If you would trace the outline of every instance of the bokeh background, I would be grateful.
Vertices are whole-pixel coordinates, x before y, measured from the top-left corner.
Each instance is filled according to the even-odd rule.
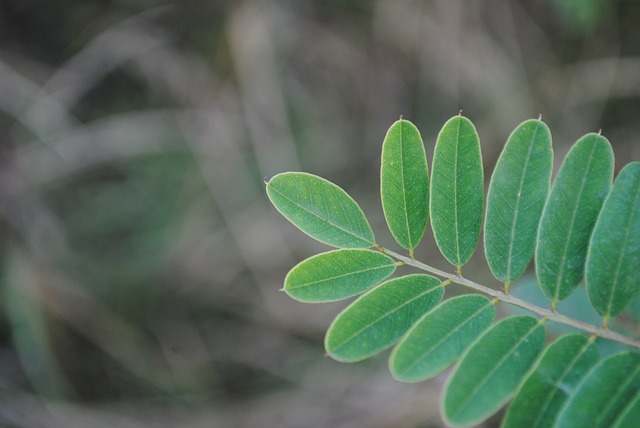
[[[393,247],[378,198],[380,147],[387,127],[401,115],[420,127],[430,160],[439,127],[461,109],[475,123],[481,138],[487,178],[510,131],[521,121],[541,115],[553,132],[557,167],[572,143],[585,133],[601,130],[614,146],[618,168],[640,156],[640,3],[636,0],[338,0],[226,1],[166,0],[3,0],[0,4],[0,427],[439,427],[438,398],[445,376],[417,385],[399,384],[387,372],[386,354],[355,365],[340,364],[324,356],[322,334],[344,303],[312,305],[298,304],[279,291],[289,267],[324,248],[288,224],[266,201],[263,180],[283,170],[303,170],[324,176],[349,191],[366,211],[380,243]],[[447,268],[429,236],[415,254],[434,266]],[[494,286],[479,250],[465,274]]]

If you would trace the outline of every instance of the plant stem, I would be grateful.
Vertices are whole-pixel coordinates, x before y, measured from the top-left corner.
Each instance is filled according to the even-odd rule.
[[[488,287],[459,276],[451,274],[394,252],[388,249],[384,248],[385,253],[415,268],[432,273],[441,277],[446,278],[456,283],[481,292],[497,299],[500,301],[520,307],[541,316],[546,317],[550,321],[558,322],[595,335],[602,338],[612,340],[635,348],[640,349],[640,341],[608,329],[574,319],[553,311],[535,305],[506,293]]]

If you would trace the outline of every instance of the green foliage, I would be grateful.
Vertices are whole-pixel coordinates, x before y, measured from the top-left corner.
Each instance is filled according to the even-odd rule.
[[[577,320],[592,324],[598,324],[602,322],[602,318],[598,313],[591,305],[588,298],[586,288],[583,284],[575,288],[574,292],[556,305],[556,311]],[[526,274],[510,290],[513,295],[530,303],[540,307],[549,307],[554,303],[542,291],[535,276]],[[546,327],[552,335],[568,333],[576,333],[576,329],[567,325],[555,323],[548,323]],[[511,307],[509,312],[516,314],[524,314],[528,312],[523,309],[515,307]]]
[[[589,239],[598,215],[612,182],[614,162],[612,149],[607,139],[597,134],[588,134],[579,140],[567,155],[557,176],[545,206],[540,224],[536,254],[536,273],[543,291],[554,303],[569,296],[584,276],[584,267]]]
[[[442,407],[444,417],[451,425],[467,425],[479,423],[494,413],[511,397],[525,373],[529,370],[544,347],[545,339],[545,330],[541,323],[533,317],[525,316],[505,318],[496,324],[478,339],[464,355],[457,368],[451,376],[445,389]]]
[[[383,142],[381,168],[381,198],[385,216],[389,228],[397,242],[403,247],[411,251],[418,245],[425,231],[429,216],[428,212],[429,198],[429,180],[425,150],[419,131],[411,122],[404,120],[399,120],[391,126]]]
[[[504,428],[540,428],[552,426],[559,412],[582,378],[598,362],[598,351],[596,345],[587,338],[581,335],[568,335],[562,337],[547,348],[536,366],[534,371],[529,374],[514,399],[504,420]],[[535,400],[530,399],[535,396]]]
[[[587,374],[570,398],[556,422],[556,426],[560,428],[581,427],[607,428],[616,426],[621,427],[628,427],[637,426],[640,409],[638,400],[640,396],[640,354],[627,352],[607,357],[603,360]]]
[[[460,268],[469,260],[478,242],[483,204],[483,171],[478,135],[470,120],[457,115],[445,124],[436,141],[430,186],[425,153],[418,129],[405,119],[392,124],[384,141],[381,168],[381,195],[387,223],[398,244],[410,252],[408,258],[376,244],[370,226],[357,204],[341,189],[323,179],[304,173],[282,173],[267,182],[267,193],[278,210],[297,227],[322,242],[346,248],[316,255],[298,264],[287,274],[284,290],[293,298],[310,303],[339,300],[367,291],[337,316],[326,333],[325,344],[328,355],[341,362],[356,362],[394,346],[389,358],[389,369],[396,379],[410,383],[429,379],[458,362],[447,381],[441,403],[443,417],[451,426],[466,426],[484,421],[514,397],[503,422],[504,427],[633,426],[640,417],[640,355],[619,344],[640,348],[638,340],[592,324],[614,317],[632,300],[640,286],[636,272],[640,262],[640,162],[626,165],[611,188],[614,155],[606,138],[591,133],[578,140],[565,159],[550,192],[553,155],[550,130],[541,120],[526,120],[509,137],[492,176],[488,194],[485,227],[485,252],[492,274],[505,283],[505,293],[460,277]],[[430,210],[435,240],[444,258],[456,267],[456,274],[449,274],[415,260],[413,252],[427,225]],[[544,317],[512,316],[493,324],[499,300]],[[515,288],[520,299],[509,294],[509,285],[523,274],[536,251],[538,288],[526,276]],[[492,296],[492,300],[477,294],[465,294],[442,301],[445,286],[453,282]],[[408,275],[382,282],[403,263],[444,278],[445,282],[428,275]],[[545,350],[545,321],[553,332],[563,335]],[[601,347],[603,356],[618,351],[600,362],[597,340],[606,344],[617,343],[621,348]],[[584,275],[588,286],[576,287]],[[569,325],[571,334],[556,328]],[[589,332],[591,338],[574,332]]]
[[[396,270],[396,262],[388,256],[374,251],[355,249],[342,249],[324,253],[311,257],[295,266],[289,273],[285,279],[284,291],[293,298],[300,301],[310,303],[326,302],[340,300],[359,294],[365,291],[391,275]]]
[[[368,248],[375,245],[375,240],[373,232],[361,209],[357,204],[344,190],[332,183],[320,177],[305,173],[295,172],[277,174],[267,184],[267,193],[272,203],[284,216],[301,230],[320,242],[340,248]]]
[[[527,267],[533,255],[538,224],[548,192],[551,178],[553,155],[550,130],[541,120],[527,120],[519,125],[510,136],[500,156],[492,176],[487,197],[487,208],[484,232],[486,258],[492,273],[499,281],[510,282],[520,277]]]
[[[483,187],[484,179],[479,137],[471,121],[463,116],[455,116],[445,123],[438,136],[434,152],[430,204],[432,227],[436,243],[446,259],[459,269],[470,259],[477,245],[481,226],[483,203]]]
[[[456,361],[468,346],[472,342],[493,322],[495,315],[495,309],[494,304],[484,297],[479,295],[463,295],[448,300],[429,312],[415,324],[396,347],[390,357],[390,370],[396,379],[407,382],[415,382],[428,379],[440,373]]]
[[[362,296],[340,314],[334,321],[327,333],[325,343],[326,352],[338,361],[351,362],[362,360],[378,353],[392,345],[412,326],[420,315],[440,302],[444,293],[441,281],[434,277],[422,274],[416,274],[393,279],[379,286]]]
[[[630,302],[640,288],[640,276],[637,271],[640,264],[640,162],[633,162],[623,168],[605,202],[594,229],[587,259],[586,275],[589,297],[594,307],[607,318],[619,314]]]

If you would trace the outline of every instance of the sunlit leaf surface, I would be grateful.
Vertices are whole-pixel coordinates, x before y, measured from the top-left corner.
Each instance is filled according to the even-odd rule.
[[[486,419],[502,407],[515,391],[521,380],[533,364],[545,345],[545,329],[537,319],[526,316],[505,318],[483,334],[463,356],[455,371],[450,377],[444,392],[442,410],[446,421],[455,426],[476,424]]]
[[[585,336],[581,335],[567,335],[562,337],[548,347],[544,352],[534,371],[529,374],[510,406],[503,422],[504,428],[540,428],[551,427],[563,406],[578,384],[586,374],[598,361],[598,347]]]
[[[406,249],[413,250],[419,243],[424,233],[428,220],[429,188],[429,179],[425,151],[422,139],[418,130],[412,123],[406,120],[399,120],[392,125],[388,131],[383,144],[381,170],[381,196],[385,217],[390,230],[398,243]]]
[[[622,169],[605,201],[592,234],[586,264],[586,280],[589,297],[594,307],[607,318],[618,314],[628,305],[640,287],[640,276],[638,272],[640,265],[640,162],[632,162]]]
[[[375,238],[370,226],[361,209],[353,199],[342,189],[336,185],[320,177],[311,174],[299,172],[286,172],[274,176],[266,185],[268,197],[281,214],[302,231],[319,241],[340,248],[369,248],[375,244]]]
[[[486,329],[491,325],[495,316],[495,308],[492,302],[480,295],[464,295],[449,299],[444,302],[429,312],[415,324],[397,345],[390,358],[390,370],[396,379],[407,382],[416,382],[428,379],[438,374],[455,362],[466,348]]]
[[[487,206],[484,231],[485,253],[491,272],[499,281],[510,282],[522,275],[533,256],[539,220],[549,191],[552,169],[553,156],[550,130],[541,120],[527,120],[519,125],[511,134],[500,156],[492,175],[487,198]]]
[[[327,332],[325,346],[328,354],[339,361],[350,362],[362,360],[379,352],[394,344],[422,314],[440,302],[444,292],[444,287],[439,279],[428,275],[416,274],[389,280],[362,296],[338,315]]]
[[[285,279],[284,291],[291,297],[297,300],[310,303],[319,303],[339,300],[359,294],[377,284],[392,274],[396,268],[396,264],[393,259],[379,252],[357,249],[342,249],[319,254],[302,261],[289,272]]]
[[[444,257],[455,266],[460,267],[467,262],[475,250],[479,237],[482,219],[484,179],[479,137],[474,126],[468,118],[461,116],[455,116],[445,123],[437,138],[432,167],[430,207],[432,227],[436,242]]]
[[[584,427],[597,428],[609,428],[613,426],[624,426],[629,428],[638,426],[639,420],[629,417],[639,415],[638,401],[640,396],[640,354],[633,352],[626,352],[614,355],[602,361],[592,369],[569,399],[558,417],[555,427],[562,428],[580,428]]]
[[[589,240],[599,212],[613,180],[613,152],[607,139],[597,134],[593,133],[585,136],[578,141],[567,155],[558,173],[545,206],[540,223],[536,251],[536,272],[540,286],[545,294],[554,301],[562,300],[572,292],[584,276],[584,268]]]

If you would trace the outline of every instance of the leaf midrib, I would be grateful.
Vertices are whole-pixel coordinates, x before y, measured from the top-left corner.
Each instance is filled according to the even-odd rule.
[[[486,303],[479,309],[463,320],[456,328],[451,330],[451,331],[432,346],[426,351],[421,354],[418,358],[414,360],[414,363],[409,366],[404,372],[405,373],[410,371],[422,361],[424,357],[431,353],[438,347],[456,333],[461,330],[463,326],[469,322],[472,319],[476,317],[490,306],[494,306],[490,301]]]
[[[410,249],[414,248],[412,240],[408,217],[406,192],[405,183],[404,158],[404,149],[403,145],[404,141],[404,125],[401,121],[400,132],[400,170],[402,191],[403,205],[403,211],[408,242]]]
[[[364,269],[356,271],[353,271],[319,280],[306,283],[291,287],[287,287],[289,290],[302,288],[314,285],[320,283],[338,279],[353,275],[355,275],[371,271],[374,271],[391,267],[395,266],[395,262],[394,262],[387,265],[383,265],[372,268]]]
[[[483,377],[481,382],[474,388],[470,394],[468,394],[462,405],[458,407],[463,411],[467,405],[477,393],[486,384],[487,380],[491,378],[496,371],[500,368],[506,359],[510,357],[517,348],[530,337],[537,328],[541,325],[540,321],[537,321],[534,326],[527,331],[526,334],[521,337],[516,344],[509,349],[493,366],[491,370]],[[462,413],[462,411],[459,411],[458,414]]]
[[[560,389],[555,385],[561,384],[567,376],[578,360],[586,351],[592,344],[591,340],[586,342],[586,343],[580,350],[576,355],[570,362],[561,375],[555,383],[552,389],[545,400],[532,426],[537,426],[547,410],[554,397]],[[568,394],[565,403],[569,398]],[[574,388],[575,391],[575,385]]]
[[[454,221],[456,240],[456,248],[457,264],[458,270],[461,266],[460,245],[459,241],[458,216],[457,186],[458,170],[458,163],[460,143],[460,131],[462,120],[463,119],[459,119],[456,134],[456,145],[454,167],[454,184],[453,188],[454,194]]]
[[[540,123],[537,123],[531,139],[519,185],[518,190],[518,195],[514,209],[513,220],[511,226],[511,234],[507,262],[507,269],[505,279],[507,282],[511,281],[511,271],[513,248],[515,233],[522,190],[531,155],[537,134],[540,127]]]
[[[337,346],[333,348],[332,352],[336,352],[340,349],[348,344],[352,340],[366,330],[383,319],[403,308],[414,301],[432,292],[436,291],[443,286],[443,282],[439,282],[441,283],[421,293],[406,301],[392,310],[383,314],[375,319],[371,322],[367,324],[344,340]]]
[[[611,308],[613,304],[613,298],[616,291],[617,287],[618,278],[622,262],[623,257],[626,253],[626,249],[629,236],[630,225],[634,217],[640,195],[640,187],[639,187],[634,198],[634,201],[632,205],[633,208],[629,211],[629,217],[627,220],[625,228],[624,244],[619,247],[620,249],[615,271],[612,283],[612,287],[609,298],[609,301],[607,305],[607,316],[611,315]]]
[[[328,219],[321,216],[317,213],[311,210],[292,199],[283,193],[271,184],[269,184],[270,188],[279,195],[288,201],[304,211],[314,216],[318,219],[325,222],[330,225],[337,229],[370,245],[370,247],[375,245],[375,243],[362,236],[358,235],[353,231],[348,230],[336,224]]]
[[[570,242],[576,217],[584,189],[587,177],[589,176],[591,165],[593,160],[593,156],[597,147],[597,142],[593,144],[592,152],[589,157],[589,161],[586,170],[586,172],[582,178],[577,200],[578,203],[573,204],[571,219],[568,232],[565,243],[560,262],[560,268],[556,280],[554,297],[554,301],[558,301],[559,292],[562,279],[563,279],[566,257]]]
[[[599,417],[596,419],[597,423],[593,426],[600,426],[600,423],[607,413],[612,406],[621,395],[627,386],[633,381],[635,376],[637,376],[640,371],[640,364],[636,363],[636,367],[631,376],[627,376],[625,381],[622,386],[617,388],[615,393],[611,399],[607,401],[605,408],[599,412]]]
[[[616,428],[620,427],[620,423],[627,415],[629,411],[633,408],[634,404],[637,404],[640,400],[640,391],[636,391],[633,399],[629,401],[625,407],[619,412],[617,416],[611,424],[611,427]]]

